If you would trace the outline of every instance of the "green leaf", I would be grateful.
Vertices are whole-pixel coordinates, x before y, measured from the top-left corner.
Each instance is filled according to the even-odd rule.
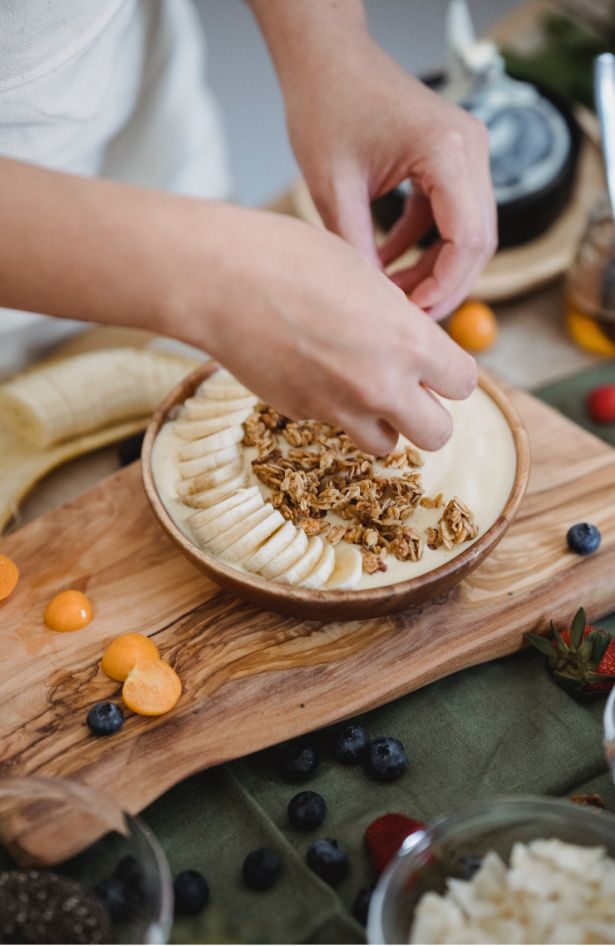
[[[529,632],[524,635],[528,642],[551,660],[555,656],[553,644],[547,639],[539,635]]]
[[[560,650],[563,656],[569,653],[576,648],[571,648],[567,645],[557,627],[551,621],[551,627],[554,639],[557,645],[557,646],[554,645],[556,650]]]
[[[610,681],[612,680],[615,681],[615,675],[611,674],[604,674],[591,671],[586,674],[586,682],[591,683]]]
[[[589,637],[592,643],[592,662],[598,667],[611,643],[611,636],[603,631],[592,632]]]
[[[581,606],[576,613],[571,625],[571,630],[570,635],[571,645],[573,650],[578,650],[582,639],[586,624],[586,611]]]
[[[585,685],[585,682],[573,677],[557,672],[554,673],[554,678],[560,686],[569,692],[575,695],[582,693]]]
[[[593,641],[587,636],[582,642],[577,653],[581,664],[587,665],[592,663],[593,657]]]

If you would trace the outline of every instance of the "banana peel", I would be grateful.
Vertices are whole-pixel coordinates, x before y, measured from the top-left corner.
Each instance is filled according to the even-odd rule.
[[[96,429],[80,431],[79,435],[45,446],[34,443],[21,433],[18,427],[7,422],[8,418],[0,412],[0,534],[17,515],[20,504],[40,480],[59,465],[102,447],[122,440],[143,430],[149,421],[151,414],[140,411],[137,417],[114,418],[112,423],[101,423],[100,413],[97,418]],[[198,363],[194,358],[149,348],[146,339],[147,359],[163,367],[164,384],[155,394],[158,401]],[[60,386],[66,373],[66,367],[82,354],[84,350],[94,354],[87,344],[69,357],[54,358],[45,363],[45,369],[54,371]],[[11,380],[10,384],[17,379],[26,379],[42,369],[36,366]],[[99,377],[96,383],[101,388],[94,393],[103,401],[105,397],[104,380]],[[97,347],[108,361],[110,349]],[[116,350],[121,352],[121,347],[138,347],[134,344],[119,345]],[[134,376],[125,383],[135,384]]]

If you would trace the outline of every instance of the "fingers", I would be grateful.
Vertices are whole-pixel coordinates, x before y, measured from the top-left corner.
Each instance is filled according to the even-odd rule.
[[[438,241],[424,251],[417,261],[411,266],[391,273],[389,277],[391,281],[405,292],[409,296],[413,293],[414,289],[428,277],[431,273],[442,247],[442,241]]]
[[[419,192],[413,192],[407,198],[402,215],[389,232],[386,239],[379,249],[381,263],[386,266],[398,259],[406,250],[415,245],[431,225],[433,221],[432,209],[429,201],[425,195]]]
[[[428,347],[422,358],[419,370],[421,382],[443,397],[453,400],[462,400],[468,397],[477,385],[477,365],[475,359],[452,340],[444,330],[429,320],[429,325],[433,332],[433,339],[431,331],[426,333],[425,343]],[[425,315],[421,313],[421,318],[428,319]]]
[[[470,294],[483,267],[483,260],[472,250],[441,241],[436,246],[431,272],[427,273],[421,282],[416,278],[426,270],[424,266],[417,270],[409,281],[413,286],[407,290],[415,304],[428,311],[432,319],[437,320],[448,314]]]
[[[417,387],[411,399],[404,404],[405,409],[396,411],[388,416],[389,423],[418,447],[430,451],[441,449],[449,439],[453,430],[452,418],[448,412],[431,392],[422,387]]]
[[[348,173],[338,174],[334,189],[326,194],[319,194],[316,190],[312,195],[318,210],[327,228],[344,239],[356,248],[373,267],[379,270],[382,269],[375,242],[369,195],[366,180]]]
[[[427,172],[428,180],[422,184],[430,200],[434,218],[441,236],[440,250],[433,261],[433,268],[412,290],[413,301],[422,308],[429,309],[433,317],[441,317],[470,292],[480,272],[495,249],[494,204],[489,178],[487,138],[473,124],[471,134],[465,135],[456,130],[450,131],[447,140],[440,142],[437,152],[432,156]],[[470,146],[465,143],[472,134],[476,139]]]
[[[397,443],[398,436],[397,429],[391,426],[386,420],[364,415],[348,415],[347,419],[340,424],[349,436],[360,449],[377,456],[383,456],[392,451]]]

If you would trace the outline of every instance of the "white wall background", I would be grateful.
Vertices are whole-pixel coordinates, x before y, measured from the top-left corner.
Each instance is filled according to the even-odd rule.
[[[242,0],[197,0],[207,33],[209,53],[208,77],[222,108],[238,200],[250,204],[263,204],[285,188],[296,173],[296,166],[286,139],[282,101],[267,51],[247,4]],[[365,0],[371,32],[386,49],[408,70],[416,74],[425,73],[441,65],[444,58],[443,25],[448,0]],[[515,0],[469,0],[478,31],[485,30],[490,24],[519,4]],[[310,0],[288,0],[288,2],[310,2]]]

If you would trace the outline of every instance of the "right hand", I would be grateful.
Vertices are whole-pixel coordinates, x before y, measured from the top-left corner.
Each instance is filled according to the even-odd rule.
[[[474,360],[382,273],[370,266],[357,251],[339,237],[278,214],[227,207],[221,213],[228,214],[217,260],[189,281],[198,291],[190,290],[187,308],[184,300],[182,337],[206,349],[252,391],[283,413],[296,419],[312,417],[342,427],[361,449],[380,456],[392,450],[399,432],[419,447],[430,451],[442,447],[452,434],[452,418],[431,391],[449,399],[465,399],[476,386],[476,366]],[[198,282],[216,280],[215,304],[204,317],[199,306]]]

